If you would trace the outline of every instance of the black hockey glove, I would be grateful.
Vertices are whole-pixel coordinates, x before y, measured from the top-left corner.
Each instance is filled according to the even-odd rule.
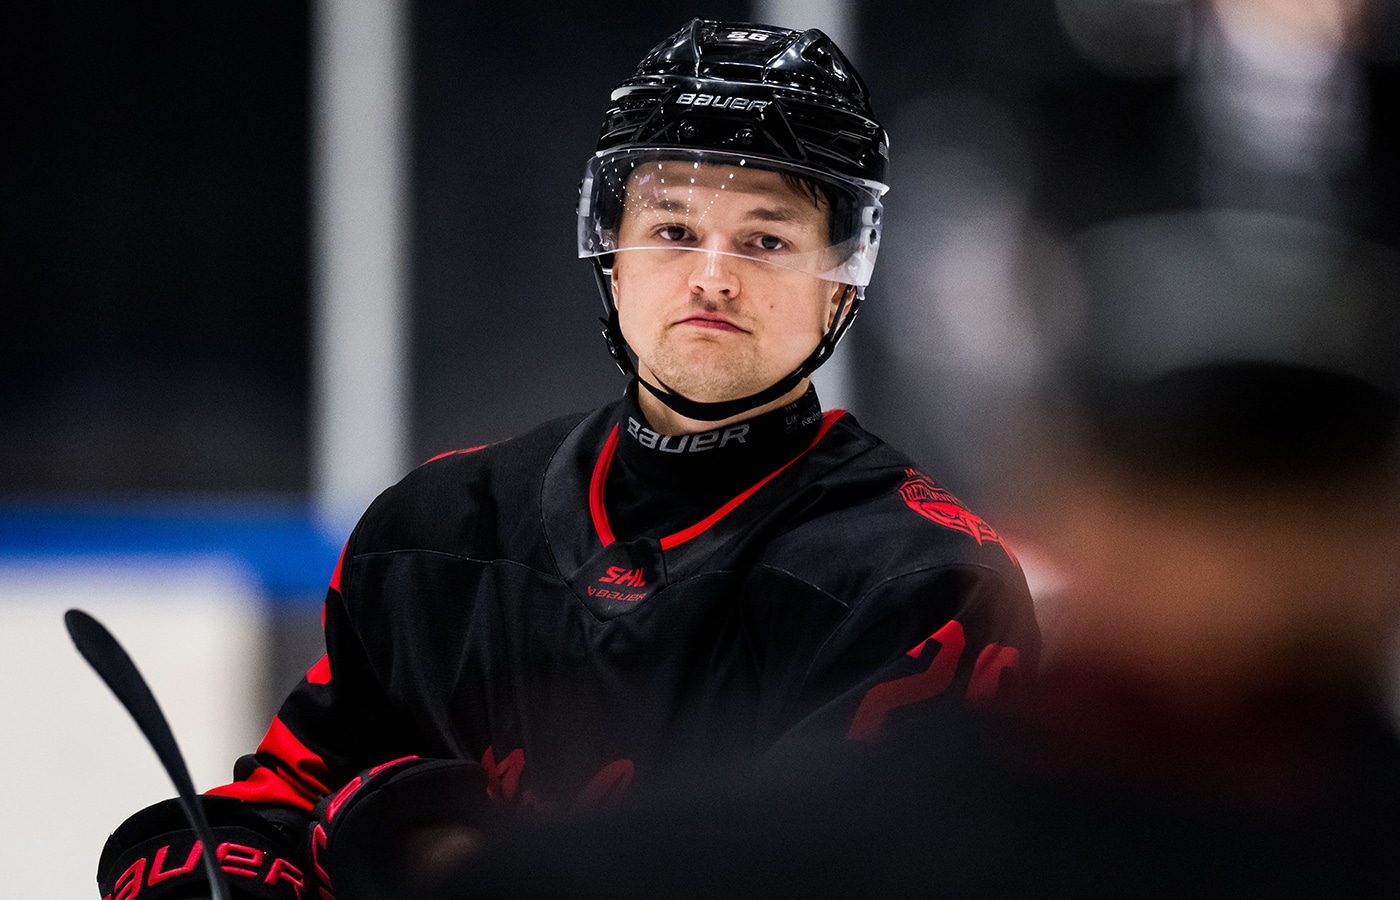
[[[478,850],[495,817],[487,796],[487,777],[480,765],[464,760],[433,760],[411,757],[366,770],[338,792],[321,800],[313,814],[307,856],[317,878],[335,900],[377,900],[412,897],[430,889],[441,875],[455,870]]]
[[[97,879],[102,898],[112,900],[206,900],[212,895],[202,859],[206,849],[197,839],[176,798],[143,809],[124,821],[107,841],[100,858]],[[294,862],[295,846],[274,825],[241,800],[207,795],[200,797],[216,844],[215,850],[235,900],[300,900],[306,883],[301,866]]]

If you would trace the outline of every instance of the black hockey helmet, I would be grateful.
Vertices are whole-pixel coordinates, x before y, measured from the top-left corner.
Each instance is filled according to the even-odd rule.
[[[579,200],[579,257],[592,258],[606,312],[604,335],[614,359],[626,374],[633,371],[611,293],[610,273],[617,241],[627,178],[638,166],[665,160],[740,166],[777,171],[810,184],[827,201],[832,244],[817,277],[850,285],[832,328],[800,368],[776,384],[752,396],[722,403],[699,403],[651,385],[644,385],[666,404],[687,417],[713,421],[731,416],[781,397],[826,360],[852,320],[869,280],[879,243],[888,158],[888,136],[873,115],[865,83],[832,40],[820,30],[797,31],[755,24],[696,19],[654,48],[612,94],[594,156],[586,170]]]
[[[799,165],[884,191],[889,151],[885,132],[873,116],[865,83],[832,40],[818,29],[799,32],[759,25],[724,23],[697,19],[649,52],[633,75],[614,90],[597,146],[598,154],[629,148],[679,147],[734,152]]]

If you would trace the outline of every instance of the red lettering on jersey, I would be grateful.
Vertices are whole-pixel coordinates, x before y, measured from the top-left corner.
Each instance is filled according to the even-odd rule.
[[[148,886],[153,886],[169,878],[192,872],[197,864],[202,850],[202,842],[196,840],[185,862],[179,869],[162,870],[170,847],[168,845],[161,848],[156,852],[150,873],[147,879]]]
[[[597,579],[601,583],[612,583],[626,586],[645,587],[644,572],[642,568],[628,569],[622,567],[612,566],[607,569],[605,575]]]
[[[524,767],[523,748],[517,748],[512,751],[498,764],[495,759],[494,747],[488,747],[481,760],[481,764],[488,777],[487,796],[493,800],[513,801],[517,796],[520,778]]]
[[[966,696],[967,703],[971,706],[991,706],[997,701],[1003,678],[1003,673],[1009,672],[1015,674],[1019,673],[1019,653],[1017,649],[993,643],[983,648],[976,662]]]
[[[647,598],[647,592],[629,593],[598,588],[591,585],[587,585],[586,590],[589,596],[594,596],[602,598],[630,602],[636,602]]]
[[[931,698],[940,694],[951,684],[966,643],[963,628],[956,620],[951,620],[916,647],[916,658],[922,660],[928,652],[927,643],[931,641],[937,642],[937,649],[925,670],[912,675],[877,684],[867,692],[857,710],[848,731],[848,738],[855,740],[872,740],[879,736],[888,713],[893,709]]]

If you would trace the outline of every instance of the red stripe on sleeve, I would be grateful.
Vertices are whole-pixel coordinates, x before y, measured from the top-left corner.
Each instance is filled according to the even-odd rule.
[[[210,789],[207,793],[211,795],[225,796],[250,802],[260,802],[277,803],[297,808],[308,812],[313,809],[319,797],[310,797],[291,783],[284,780],[271,770],[266,768],[259,768],[246,780],[225,785]]]
[[[309,683],[323,685],[330,683],[331,679],[331,671],[328,656],[324,655],[315,663],[308,672],[306,677]]]
[[[340,593],[341,577],[343,564],[346,552],[348,548],[348,542],[343,548],[336,565],[330,583],[330,588]]]
[[[275,758],[275,769],[262,766],[248,779],[212,789],[207,793],[249,801],[282,803],[310,811],[321,796],[331,792],[329,785],[337,780],[321,758],[297,739],[279,718],[275,717],[257,750],[258,756]]]

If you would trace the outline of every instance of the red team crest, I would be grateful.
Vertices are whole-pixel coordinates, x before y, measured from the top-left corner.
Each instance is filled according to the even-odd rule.
[[[986,522],[969,510],[953,495],[916,470],[908,469],[905,474],[911,476],[899,489],[902,498],[910,508],[937,524],[969,534],[980,544],[989,541],[999,544],[1015,560],[1014,554],[1001,538]]]

